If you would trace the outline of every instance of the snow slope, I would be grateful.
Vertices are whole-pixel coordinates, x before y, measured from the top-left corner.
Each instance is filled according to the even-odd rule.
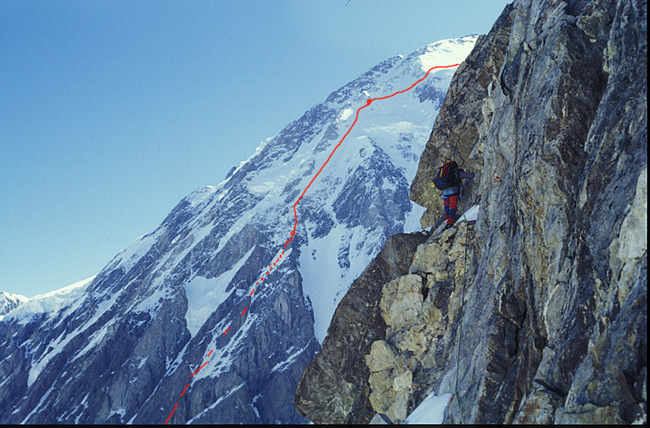
[[[448,406],[452,395],[451,393],[446,393],[439,396],[431,394],[415,409],[411,413],[404,422],[406,424],[423,425],[442,424],[444,417],[444,413]]]

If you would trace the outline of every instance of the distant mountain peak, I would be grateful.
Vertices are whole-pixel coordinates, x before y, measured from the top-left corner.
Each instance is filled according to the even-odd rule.
[[[11,294],[0,290],[0,317],[4,316],[11,311],[29,300],[27,297],[17,294]]]

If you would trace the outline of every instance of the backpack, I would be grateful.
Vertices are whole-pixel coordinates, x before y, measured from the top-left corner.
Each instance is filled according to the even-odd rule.
[[[439,168],[433,182],[437,189],[443,190],[453,186],[458,185],[460,180],[458,170],[458,164],[454,161],[449,161],[451,162],[446,162],[443,166]]]

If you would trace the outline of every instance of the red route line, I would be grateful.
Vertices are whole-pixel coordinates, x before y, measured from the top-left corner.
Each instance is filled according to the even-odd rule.
[[[456,67],[460,64],[452,64],[454,65],[440,66],[436,66],[429,69],[425,75],[425,76],[413,83],[409,88],[399,91],[387,96],[369,99],[365,105],[357,109],[355,119],[348,130],[339,142],[334,148],[326,160],[304,190],[293,206],[294,220],[294,225],[289,238],[284,245],[284,249],[291,242],[295,235],[298,221],[297,216],[296,207],[307,191],[330,160],[336,151],[341,145],[356,124],[361,110],[371,105],[373,101],[388,99],[396,95],[409,91],[418,84],[427,78],[431,71],[436,69],[451,68]]]
[[[273,268],[280,260],[284,256],[286,247],[293,239],[295,235],[298,221],[296,207],[318,176],[330,160],[336,151],[347,137],[356,124],[361,110],[371,105],[375,101],[388,99],[396,95],[407,92],[426,79],[432,70],[440,69],[453,68],[459,66],[459,64],[442,66],[435,66],[429,69],[424,76],[418,80],[406,89],[399,91],[387,96],[368,99],[365,105],[357,109],[355,119],[350,127],[332,151],[326,160],[311,180],[293,206],[294,220],[294,225],[289,238],[284,244],[282,253],[279,256],[269,267],[265,274],[255,284],[260,285],[271,272]],[[178,406],[178,402],[176,402],[174,408],[164,423],[167,424]],[[208,360],[189,376],[192,377],[208,364]],[[182,392],[181,397],[183,397],[190,384],[187,384]],[[230,326],[223,332],[223,337],[230,330]],[[240,315],[243,316],[247,310],[247,305]],[[252,296],[255,291],[254,287],[249,295]],[[209,357],[213,350],[206,356]]]
[[[165,422],[166,425],[171,418],[175,411],[178,405],[178,402],[176,402],[174,408],[170,414]]]
[[[185,387],[182,393],[181,392],[181,397],[183,397],[187,389],[190,385],[189,382]]]
[[[192,377],[195,375],[204,367],[209,363],[209,360],[207,361],[202,365],[193,373],[189,376]]]

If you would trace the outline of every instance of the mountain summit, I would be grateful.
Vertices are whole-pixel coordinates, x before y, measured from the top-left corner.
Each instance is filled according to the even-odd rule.
[[[439,41],[404,57],[389,58],[337,91],[260,146],[251,157],[232,170],[220,184],[199,189],[182,200],[156,230],[140,238],[119,253],[93,280],[43,299],[38,306],[25,305],[7,313],[0,323],[0,367],[4,376],[0,389],[1,423],[162,423],[172,414],[169,423],[286,423],[307,422],[294,410],[293,395],[300,376],[319,349],[339,300],[392,234],[417,230],[423,210],[409,201],[409,188],[437,113],[443,103],[454,69],[435,70],[411,91],[374,103],[360,113],[358,122],[297,206],[298,226],[294,238],[279,258],[294,223],[292,206],[352,124],[357,110],[371,98],[379,98],[409,87],[433,66],[461,63],[475,45],[476,36]]]

